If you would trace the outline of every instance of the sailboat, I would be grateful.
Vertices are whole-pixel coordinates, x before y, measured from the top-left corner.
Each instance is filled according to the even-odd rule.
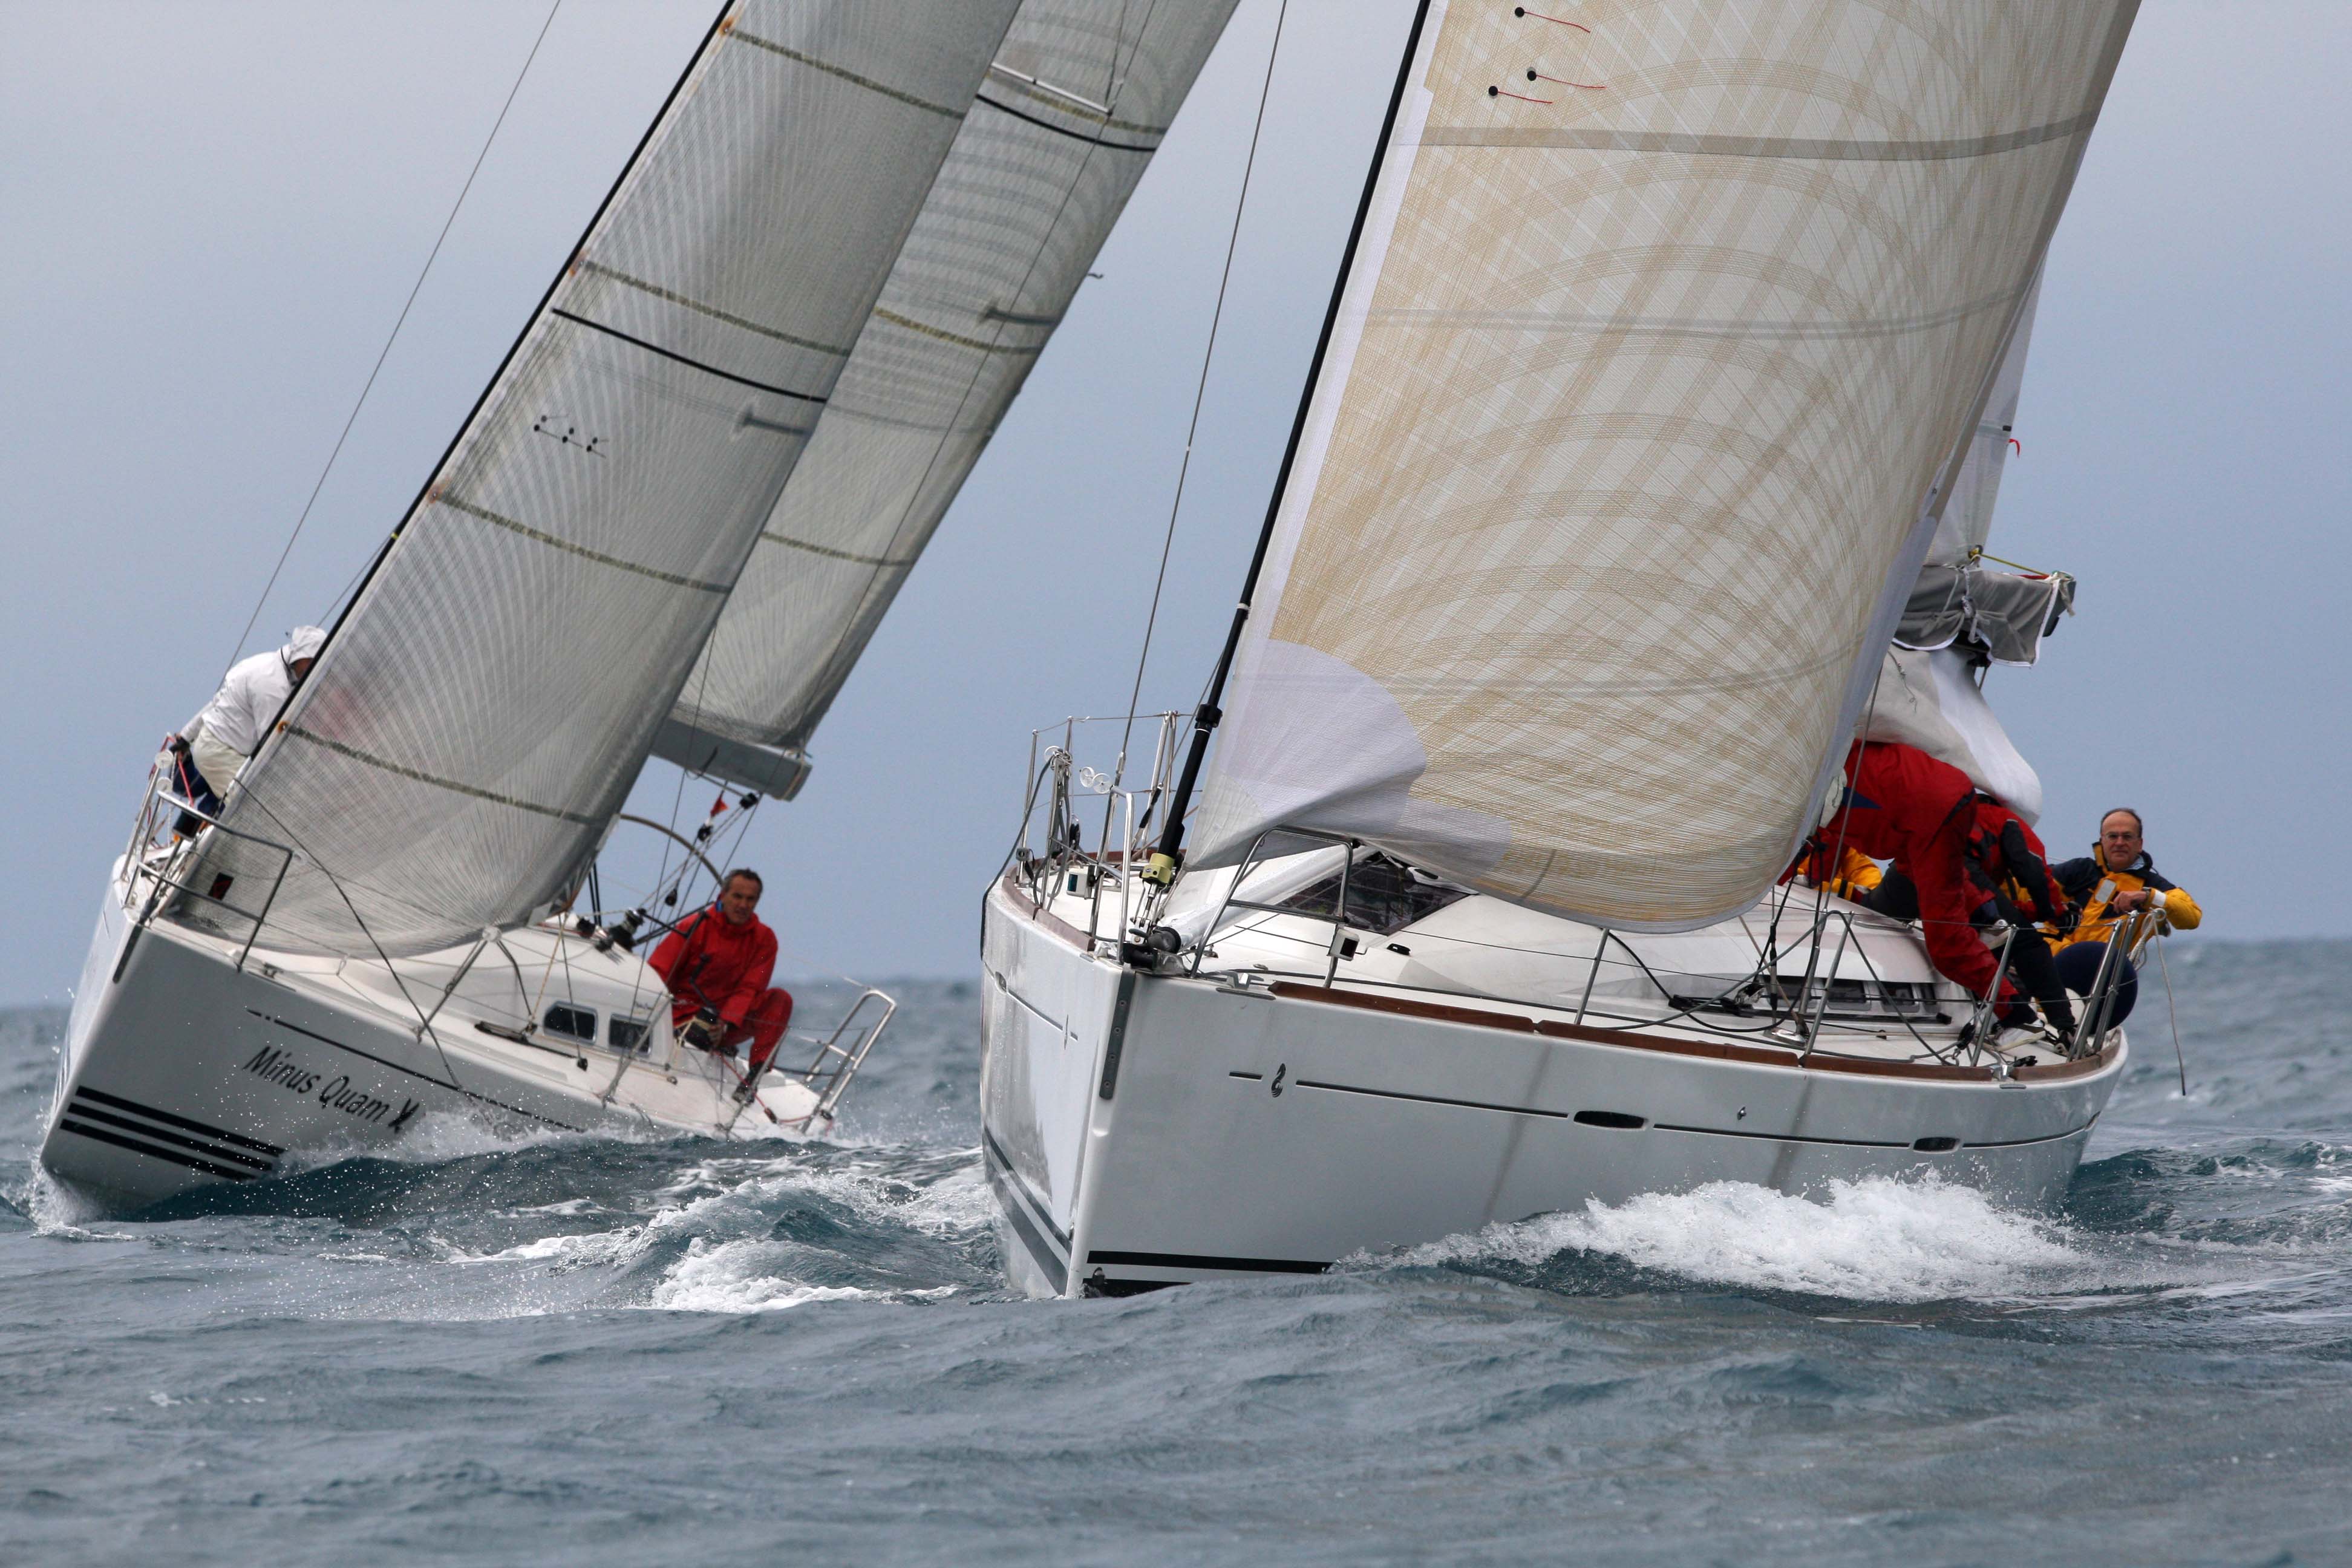
[[[896,1005],[868,989],[802,1066],[751,1070],[675,1038],[667,988],[634,947],[679,922],[675,905],[710,839],[678,833],[667,893],[623,910],[598,908],[598,858],[649,755],[722,785],[722,814],[794,795],[809,774],[808,739],[1058,322],[1232,12],[1234,0],[1198,0],[1118,12],[1076,0],[729,0],[480,400],[332,627],[316,664],[213,812],[154,778],[109,884],[73,1007],[40,1163],[61,1182],[113,1204],[142,1204],[404,1138],[442,1113],[510,1130],[646,1128],[734,1137],[819,1133]]]
[[[2026,1205],[2063,1195],[2126,1058],[2109,964],[2068,1038],[2022,1042],[1989,1027],[1989,1006],[1930,966],[1917,930],[1783,875],[1843,794],[1842,764],[1856,740],[1917,745],[2030,817],[2040,787],[1983,699],[1989,665],[2031,663],[2074,593],[2061,574],[1996,572],[1984,549],[2048,247],[2134,18],[2133,1],[1910,7],[1823,0],[1529,5],[1427,0],[1418,7],[1241,604],[1198,710],[1162,716],[1148,779],[1076,721],[1033,742],[1029,823],[984,904],[983,1150],[1009,1274],[1034,1294],[1118,1294],[1190,1280],[1286,1275],[1543,1213],[1733,1180],[1800,1194],[1862,1177],[1948,1180]]]

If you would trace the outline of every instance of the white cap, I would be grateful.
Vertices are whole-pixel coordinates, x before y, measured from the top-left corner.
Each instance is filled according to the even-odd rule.
[[[321,627],[305,626],[294,628],[289,634],[288,642],[280,648],[281,657],[289,666],[304,659],[313,659],[319,655],[327,638],[327,634]]]

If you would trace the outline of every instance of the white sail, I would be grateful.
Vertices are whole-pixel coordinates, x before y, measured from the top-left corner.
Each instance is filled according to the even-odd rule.
[[[663,757],[788,795],[800,782],[806,743],[1052,335],[1229,17],[1236,0],[1169,0],[1145,6],[1104,5],[1090,0],[1025,0],[804,454],[776,505],[702,658],[656,744]]]
[[[1675,930],[1719,919],[1753,902],[1785,867],[1863,702],[1934,531],[1933,493],[1976,420],[2056,222],[2135,12],[2132,0],[2050,5],[1769,0],[1592,5],[1569,13],[1431,0],[1300,431],[1195,835],[1199,863],[1238,858],[1265,828],[1288,823],[1356,836],[1503,898],[1615,926]]]
[[[230,797],[226,822],[298,852],[267,919],[263,945],[323,953],[414,953],[523,920],[579,872],[621,804],[825,401],[1010,21],[1014,0],[745,0],[725,11],[604,207],[328,645],[319,665]],[[250,910],[267,890],[275,858],[215,833],[191,883]],[[184,899],[181,917],[246,937],[252,926],[212,903]]]

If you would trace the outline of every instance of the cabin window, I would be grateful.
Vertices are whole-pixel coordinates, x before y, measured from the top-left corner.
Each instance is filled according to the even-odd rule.
[[[1349,927],[1389,936],[1467,896],[1466,890],[1447,886],[1385,855],[1374,854],[1360,858],[1348,869],[1346,922]],[[1340,889],[1341,875],[1337,870],[1282,901],[1285,909],[1328,918],[1334,914]]]
[[[598,1016],[594,1010],[566,1004],[558,1004],[549,1007],[543,1018],[542,1027],[547,1034],[592,1044],[597,1037]]]
[[[625,1054],[642,1054],[648,1048],[646,1044],[651,1020],[644,1017],[624,1017],[616,1016],[610,1020],[610,1044],[614,1050]]]

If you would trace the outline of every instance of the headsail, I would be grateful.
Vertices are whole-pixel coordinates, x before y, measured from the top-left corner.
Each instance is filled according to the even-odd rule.
[[[778,501],[704,655],[656,745],[661,756],[759,788],[790,794],[804,766],[803,750],[1058,324],[1237,2],[1201,0],[1127,8],[1078,0],[1024,0],[801,462]]]
[[[521,920],[576,875],[618,809],[836,379],[1010,21],[1015,0],[742,0],[727,7],[572,258],[392,542],[276,733],[242,775],[225,820],[299,851],[261,938],[265,947],[354,954],[421,952]],[[255,904],[276,863],[215,834],[193,885],[246,881],[237,901]],[[181,916],[247,935],[247,925],[194,901]]]
[[[1709,922],[1753,902],[1788,863],[1927,551],[1937,518],[1920,511],[1978,416],[2077,168],[2136,7],[2132,0],[2048,6],[1801,0],[1594,5],[1559,16],[1465,0],[1431,0],[1279,507],[1196,837],[1200,860],[1233,859],[1265,827],[1290,823],[1355,835],[1501,897],[1612,925],[1668,929]]]

